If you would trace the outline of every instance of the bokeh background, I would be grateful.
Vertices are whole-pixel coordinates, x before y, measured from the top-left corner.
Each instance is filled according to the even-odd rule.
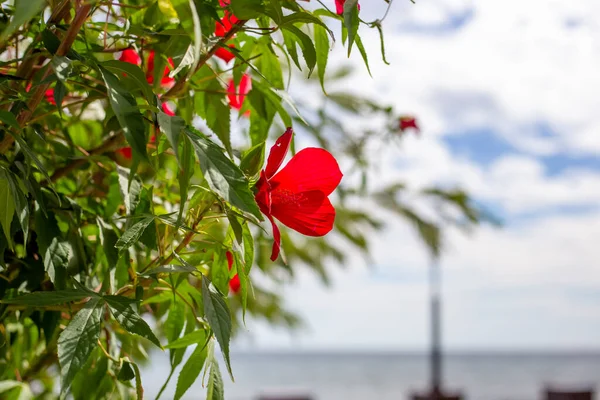
[[[600,54],[600,3],[593,0],[562,1],[540,0],[518,1],[416,0],[394,0],[383,24],[389,66],[381,61],[377,31],[362,29],[361,34],[369,55],[372,78],[355,50],[349,60],[340,40],[330,55],[330,65],[351,66],[354,72],[334,85],[418,116],[422,134],[406,134],[401,142],[372,149],[379,165],[371,171],[370,181],[383,187],[399,178],[416,188],[434,183],[444,187],[461,187],[502,221],[502,228],[483,224],[468,236],[450,227],[445,234],[445,247],[440,262],[443,272],[443,340],[446,353],[445,380],[449,387],[463,389],[470,399],[534,399],[545,383],[600,385],[600,172],[600,76],[597,71]],[[234,344],[232,359],[237,382],[226,386],[226,399],[254,399],[259,393],[275,391],[313,393],[316,399],[404,399],[411,390],[427,386],[426,352],[429,344],[428,276],[429,254],[411,226],[391,218],[386,230],[372,239],[371,258],[354,255],[344,267],[331,267],[331,284],[326,287],[310,269],[298,269],[295,280],[280,288],[287,307],[302,317],[305,326],[292,332],[249,319]],[[361,17],[367,21],[382,17],[388,5],[382,0],[361,1]],[[169,368],[166,360],[163,368],[155,362],[146,378],[149,393],[158,390]],[[320,97],[318,85],[306,86],[298,76],[291,88],[292,95],[308,100]],[[202,398],[199,381],[187,398]],[[385,211],[373,207],[373,214],[386,218]],[[371,123],[348,118],[347,124]],[[312,142],[299,136],[298,146]],[[407,199],[419,210],[419,199]]]

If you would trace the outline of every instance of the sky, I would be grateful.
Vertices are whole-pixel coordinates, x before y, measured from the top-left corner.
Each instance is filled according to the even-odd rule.
[[[444,345],[449,349],[562,350],[600,348],[600,118],[600,74],[596,71],[600,61],[600,3],[595,0],[554,1],[432,0],[395,0],[383,25],[390,67],[380,61],[377,33],[361,27],[361,34],[368,49],[373,78],[369,77],[357,53],[347,60],[340,40],[329,61],[357,66],[348,89],[393,105],[398,110],[418,116],[422,129],[422,136],[407,135],[399,151],[379,154],[386,172],[376,177],[382,182],[401,179],[416,187],[434,183],[465,188],[473,198],[490,208],[503,222],[503,227],[484,226],[469,235],[448,231],[446,250],[442,257],[444,307],[443,311]],[[236,340],[235,349],[290,350],[425,350],[428,344],[427,253],[411,228],[401,221],[390,223],[385,231],[373,240],[373,262],[368,265],[358,256],[344,269],[332,266],[332,286],[326,287],[309,271],[300,271],[296,281],[282,289],[287,307],[302,316],[307,326],[298,332],[274,329],[257,321],[247,321],[246,334]],[[368,21],[381,17],[386,9],[383,0],[361,1],[361,16]]]

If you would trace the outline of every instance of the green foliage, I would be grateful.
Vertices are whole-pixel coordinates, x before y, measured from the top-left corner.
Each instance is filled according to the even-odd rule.
[[[171,371],[163,390],[178,370],[175,398],[181,398],[203,372],[207,399],[224,399],[223,381],[215,352],[217,342],[231,378],[235,369],[230,360],[230,343],[247,315],[291,328],[300,325],[298,317],[285,310],[281,296],[253,282],[253,270],[260,269],[265,278],[279,284],[282,271],[292,276],[300,268],[310,268],[327,283],[330,265],[347,263],[347,246],[368,254],[371,233],[383,228],[379,215],[351,204],[375,204],[412,223],[432,253],[440,253],[442,225],[447,221],[468,228],[485,217],[460,190],[427,189],[421,197],[457,209],[460,218],[425,219],[402,200],[403,185],[393,185],[378,191],[369,190],[366,174],[377,163],[366,149],[401,137],[394,109],[335,89],[335,80],[347,78],[348,71],[329,66],[329,54],[339,35],[350,53],[355,44],[368,69],[367,53],[360,38],[360,29],[381,28],[381,20],[368,23],[361,19],[356,0],[347,0],[343,15],[292,0],[234,0],[224,9],[217,0],[178,0],[66,1],[16,0],[3,5],[0,15],[0,184],[0,392],[1,398],[47,398],[58,391],[70,398],[143,398],[143,388],[139,365],[152,359],[153,352],[168,351]],[[336,208],[335,239],[305,238],[282,227],[282,247],[289,263],[268,261],[272,240],[255,199],[255,187],[272,143],[288,126],[340,159],[353,161],[333,199]],[[324,95],[320,103],[285,92],[294,78]],[[362,129],[345,127],[343,119],[348,116],[385,120],[385,126]],[[227,11],[237,16],[229,32],[215,33]],[[219,60],[222,50],[232,51],[232,61]],[[251,79],[247,94],[241,85],[243,79]]]

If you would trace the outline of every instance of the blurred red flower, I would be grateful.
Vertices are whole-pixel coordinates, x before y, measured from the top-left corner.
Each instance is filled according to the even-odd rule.
[[[346,0],[335,0],[336,12],[338,15],[342,15],[344,10],[344,5]],[[360,6],[361,5],[357,4],[358,9],[360,10]]]
[[[169,72],[174,68],[174,64],[173,59],[169,57],[168,60],[168,65],[166,66],[161,79],[161,86],[169,86],[174,83],[175,79],[170,77],[169,76]],[[148,83],[152,84],[154,81],[154,61],[155,51],[150,51],[148,59],[148,67],[146,77]]]
[[[229,281],[229,283],[230,291],[234,293],[238,293],[240,289],[240,280],[238,274],[236,273]],[[226,256],[228,265],[228,269],[231,270],[234,261],[233,256],[233,255],[230,251],[226,251]]]
[[[226,62],[227,63],[236,57],[235,56],[231,51],[230,51],[223,47],[219,47],[215,52],[215,56],[220,58]],[[234,48],[234,44],[231,44],[227,47]]]
[[[252,79],[248,74],[244,74],[240,80],[239,87],[238,85],[237,89],[232,78],[229,83],[227,90],[228,94],[228,99],[231,107],[239,110],[241,109],[246,96],[252,88]]]
[[[225,10],[223,18],[215,23],[215,30],[214,34],[218,37],[223,37],[227,35],[227,34],[234,24],[240,21],[235,15],[231,13],[227,10]]]
[[[417,123],[417,121],[415,117],[411,116],[403,116],[399,118],[399,127],[400,131],[404,133],[405,130],[410,129],[414,129],[418,134],[420,131],[420,129]]]
[[[288,227],[302,234],[309,236],[323,236],[332,230],[335,218],[335,210],[328,197],[339,184],[343,176],[336,160],[328,151],[318,148],[306,148],[300,151],[277,173],[288,151],[293,134],[292,128],[288,128],[271,149],[268,158],[266,166],[261,172],[260,178],[256,185],[257,190],[255,197],[261,211],[270,221],[273,229],[274,243],[272,248],[271,261],[276,260],[280,252],[280,232],[273,218],[275,218]]]
[[[127,49],[122,52],[122,53],[119,59],[121,61],[129,63],[140,66],[142,61],[141,58],[137,52],[133,49]]]

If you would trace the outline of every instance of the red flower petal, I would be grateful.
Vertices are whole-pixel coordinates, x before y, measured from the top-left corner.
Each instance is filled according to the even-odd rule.
[[[236,57],[235,56],[231,51],[230,51],[225,48],[221,47],[215,51],[214,55],[219,58],[223,60],[227,63]],[[230,44],[232,45],[229,45],[230,48],[234,48],[234,45]]]
[[[232,270],[231,269],[233,265],[234,259],[233,260],[233,255],[230,251],[226,251],[226,257],[228,265],[228,270]]]
[[[318,148],[305,148],[299,152],[285,165],[283,169],[270,179],[269,183],[272,189],[272,194],[276,191],[287,192],[294,194],[298,194],[303,192],[320,191],[326,196],[333,192],[340,182],[343,176],[336,160],[328,151]]]
[[[225,7],[229,5],[230,4],[230,0],[219,0],[219,3],[221,7]]]
[[[130,160],[132,159],[132,151],[131,147],[125,147],[118,149],[117,152],[127,159]]]
[[[278,257],[280,253],[281,247],[281,236],[280,231],[272,216],[270,215],[266,215],[272,225],[273,234],[274,240],[272,248],[272,251],[270,259],[271,261],[275,261]]]
[[[218,37],[223,37],[227,35],[227,34],[234,24],[240,21],[235,15],[231,13],[227,10],[225,10],[224,17],[220,21],[216,21],[215,26],[215,30],[214,34]]]
[[[405,130],[410,128],[415,129],[417,133],[421,131],[418,125],[415,117],[409,116],[401,116],[399,120],[399,127],[400,131],[404,132]]]
[[[173,112],[168,104],[169,103],[162,103],[162,105],[161,107],[163,112],[168,115],[171,116],[175,116],[175,113]]]
[[[135,50],[131,49],[127,49],[122,52],[122,53],[119,59],[121,61],[129,63],[136,65],[141,65],[141,58],[137,52]]]
[[[237,91],[233,80],[230,81],[227,89],[229,102],[231,107],[237,109],[241,109],[246,95],[251,90],[252,84],[252,80],[248,74],[244,74],[241,79]]]
[[[54,99],[54,89],[51,88],[45,91],[45,95],[46,101],[53,105],[56,105],[56,103]]]
[[[324,193],[320,191],[313,191],[296,194],[284,193],[274,190],[272,193],[272,204],[271,209],[272,215],[288,227],[302,234],[309,236],[323,236],[332,230],[336,214],[335,209]]]
[[[168,76],[170,71],[174,68],[174,63],[171,57],[167,59],[168,65],[166,66],[161,79],[161,86],[168,86],[173,83],[175,79]],[[148,59],[148,68],[146,76],[148,83],[152,84],[154,81],[154,61],[155,51],[150,51]]]
[[[241,283],[240,285],[240,280],[238,274],[235,274],[234,277],[229,280],[229,287],[232,293],[238,293],[240,289]]]
[[[335,0],[336,12],[338,15],[342,15],[344,10],[344,4],[346,0]],[[360,4],[357,4],[358,10],[360,10]]]
[[[277,140],[271,149],[268,158],[265,170],[266,179],[270,179],[279,169],[284,160],[287,153],[293,136],[293,132],[292,128],[288,128]]]

